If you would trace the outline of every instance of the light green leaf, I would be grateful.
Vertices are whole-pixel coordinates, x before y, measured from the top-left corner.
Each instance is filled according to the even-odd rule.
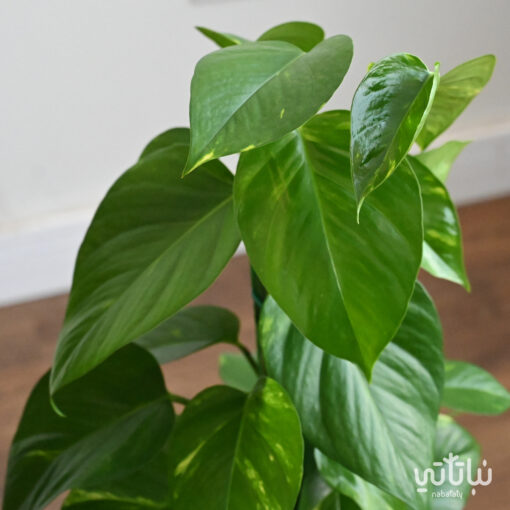
[[[219,356],[219,374],[223,382],[227,385],[245,392],[250,392],[253,388],[257,381],[258,376],[244,355],[233,353],[225,353]]]
[[[365,197],[380,185],[394,172],[408,152],[421,128],[432,103],[438,81],[438,69],[434,72],[429,71],[423,62],[415,56],[407,54],[396,54],[380,61],[371,67],[355,93],[352,104],[351,143],[351,157],[353,181],[357,199],[360,208]]]
[[[239,36],[228,33],[224,33],[215,31],[204,27],[197,27],[197,30],[200,32],[206,37],[215,42],[218,46],[222,48],[235,45],[241,44],[249,41]]]
[[[172,510],[186,510],[202,508],[205,500],[209,510],[257,510],[261,508],[275,510],[293,510],[302,477],[303,447],[299,418],[288,396],[276,381],[263,377],[249,395],[229,387],[221,386],[212,387],[202,392],[189,403],[178,421],[171,442],[172,456],[171,460],[172,486]]]
[[[410,168],[402,164],[394,178],[367,200],[367,206],[362,212],[360,224],[356,223],[356,202],[352,187],[349,164],[349,112],[337,111],[318,115],[297,132],[291,133],[278,142],[243,154],[240,159],[235,179],[235,201],[239,224],[250,260],[260,280],[301,331],[314,343],[330,353],[357,363],[368,375],[381,351],[394,336],[406,312],[422,256],[422,213],[419,186]]]
[[[432,510],[462,510],[471,492],[471,487],[467,481],[467,475],[468,461],[471,465],[470,477],[476,480],[476,472],[480,459],[480,450],[477,442],[470,434],[450,417],[444,415],[440,415],[437,422],[436,439],[434,451],[434,462],[438,463],[448,459],[450,453],[459,457],[454,462],[464,462],[463,472],[464,480],[460,485],[451,485],[450,480],[458,481],[461,475],[459,466],[454,465],[452,478],[449,477],[447,465],[433,467],[435,480],[441,480],[441,470],[446,470],[445,482],[439,486],[429,486],[428,496]],[[431,492],[442,491],[446,494],[450,494],[450,497],[435,497]],[[451,497],[453,492],[459,497]],[[420,475],[420,479],[423,480],[423,471]]]
[[[102,201],[80,248],[76,264],[68,309],[60,336],[51,377],[52,393],[91,370],[119,348],[147,333],[171,316],[209,286],[216,278],[233,254],[240,240],[233,212],[231,174],[218,160],[206,166],[199,174],[181,179],[188,147],[179,141],[145,154],[140,161],[119,178]]]
[[[262,41],[224,48],[205,56],[197,64],[191,86],[190,118],[191,122],[191,146],[185,172],[188,173],[205,162],[226,155],[247,150],[276,140],[304,123],[318,111],[340,85],[352,59],[352,41],[348,36],[338,35],[323,41],[308,53],[286,42]]]
[[[315,450],[315,456],[319,471],[321,475],[331,487],[354,500],[361,510],[405,510],[408,508],[407,504],[385,492],[356,475],[345,468],[340,464],[331,460],[318,450]]]
[[[321,27],[312,23],[295,21],[297,22],[289,22],[278,25],[264,32],[258,39],[260,41],[285,41],[294,45],[304,51],[309,51],[324,39],[324,32]]]
[[[424,239],[422,267],[435,277],[442,278],[463,285],[469,292],[470,284],[465,270],[462,242],[461,228],[456,209],[444,184],[425,166],[417,159],[409,156],[408,159],[415,174],[420,184],[423,206]]]
[[[162,364],[184,357],[199,350],[218,343],[237,343],[239,333],[239,321],[235,314],[223,308],[214,306],[194,306],[182,310],[152,330],[135,341],[140,346],[150,351],[153,356]]]
[[[510,409],[510,394],[492,375],[476,365],[459,361],[447,360],[445,364],[445,384],[442,402],[444,406],[457,411],[490,415],[500,414]]]
[[[430,169],[439,180],[444,183],[448,177],[453,164],[461,152],[470,142],[450,141],[437,148],[416,155],[415,158]]]
[[[349,362],[329,355],[303,337],[273,299],[267,299],[259,327],[268,374],[280,382],[288,391],[302,419],[303,432],[307,440],[326,455],[359,476],[417,509],[425,508],[424,497],[416,492],[413,467],[425,468],[431,465],[436,420],[438,413],[443,380],[442,336],[438,316],[431,300],[418,283],[407,314],[397,336],[386,348],[375,365],[370,385],[358,367]]]
[[[451,70],[442,77],[431,109],[423,128],[416,140],[423,150],[450,126],[471,102],[481,91],[491,78],[496,61],[494,55],[486,55],[466,62]]]
[[[160,369],[153,357],[138,346],[126,346],[81,379],[68,385],[58,393],[56,403],[66,413],[66,417],[59,417],[52,408],[49,398],[49,374],[45,375],[36,386],[28,401],[10,451],[3,510],[29,510],[42,509],[61,493],[70,488],[108,482],[131,473],[153,458],[163,446],[172,428],[174,415]]]

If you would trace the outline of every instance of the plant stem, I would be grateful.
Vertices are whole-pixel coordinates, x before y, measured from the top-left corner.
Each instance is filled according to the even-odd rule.
[[[247,347],[240,343],[236,343],[236,345],[240,350],[246,358],[249,363],[256,373],[259,374],[260,372],[260,366]]]
[[[179,403],[183,405],[187,405],[190,401],[188,398],[169,392],[170,398],[172,401],[173,402]]]

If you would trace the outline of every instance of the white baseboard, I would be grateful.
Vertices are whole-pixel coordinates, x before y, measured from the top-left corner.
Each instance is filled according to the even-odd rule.
[[[16,303],[63,293],[68,291],[71,284],[74,261],[79,247],[93,214],[92,210],[59,215],[11,228],[9,232],[0,233],[0,306]],[[510,193],[510,174],[508,162],[510,158],[510,129],[497,129],[465,149],[456,163],[448,184],[452,195],[457,204],[464,204],[503,195]],[[454,139],[465,140],[480,133],[457,133]],[[244,252],[242,247],[238,252]]]

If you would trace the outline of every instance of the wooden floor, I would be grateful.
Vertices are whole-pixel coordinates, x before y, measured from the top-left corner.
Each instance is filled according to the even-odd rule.
[[[492,373],[505,385],[510,388],[510,344],[508,340],[510,312],[510,197],[463,208],[460,213],[464,233],[466,262],[473,290],[469,295],[461,287],[422,275],[422,279],[435,299],[443,321],[447,356],[477,363]],[[0,493],[3,483],[8,448],[30,389],[50,365],[67,298],[61,296],[0,309],[0,455]],[[500,417],[484,417],[462,416],[458,420],[472,432],[481,443],[483,456],[493,468],[493,484],[480,489],[469,505],[470,509],[503,510],[510,509],[510,413]],[[242,319],[242,338],[252,345],[254,335],[247,258],[239,257],[233,260],[214,285],[196,302],[223,305],[235,311]],[[227,349],[220,345],[165,367],[165,374],[170,390],[190,397],[207,385],[219,382],[216,367],[216,356]]]

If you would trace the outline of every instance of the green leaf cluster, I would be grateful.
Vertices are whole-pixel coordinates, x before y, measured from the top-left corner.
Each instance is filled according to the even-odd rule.
[[[350,111],[320,111],[340,85],[353,59],[352,39],[342,34],[326,38],[323,29],[311,23],[291,22],[268,29],[256,41],[200,27],[199,31],[221,47],[199,60],[191,83],[190,128],[172,128],[150,141],[138,161],[114,183],[99,206],[78,253],[68,307],[50,372],[43,376],[30,395],[10,450],[4,510],[38,510],[69,489],[64,510],[195,510],[205,506],[213,510],[380,510],[462,508],[471,487],[463,483],[463,498],[440,503],[417,489],[414,470],[426,470],[452,452],[477,466],[481,453],[474,438],[439,409],[485,414],[500,414],[510,407],[510,393],[481,368],[461,361],[444,360],[442,327],[431,297],[417,280],[419,268],[469,289],[459,220],[445,183],[453,162],[468,143],[454,141],[410,156],[413,143],[425,149],[448,128],[488,82],[494,66],[494,56],[476,58],[440,76],[438,64],[431,70],[415,55],[395,54],[371,65],[355,94]],[[188,305],[215,281],[242,241],[251,262],[258,349],[253,354],[241,340],[238,317],[221,307]],[[206,388],[190,400],[166,388],[160,366],[221,342],[239,350],[221,355],[218,369],[225,384]],[[218,158],[241,152],[235,176]]]

